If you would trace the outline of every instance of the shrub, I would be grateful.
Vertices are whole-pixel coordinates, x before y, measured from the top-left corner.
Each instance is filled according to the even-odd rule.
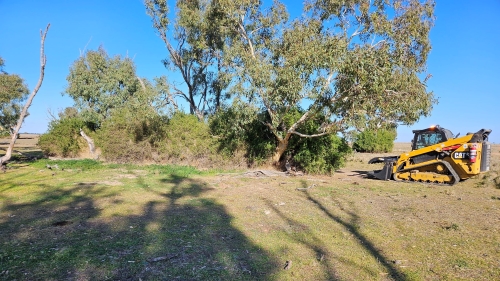
[[[161,152],[165,154],[166,157],[182,161],[195,162],[204,158],[208,158],[213,150],[213,142],[209,132],[209,126],[204,122],[199,122],[196,116],[187,114],[180,112],[176,112],[168,122],[166,126],[166,138],[162,141],[161,148]]]
[[[344,166],[346,157],[352,152],[346,140],[333,133],[324,136],[311,138],[304,138],[293,135],[287,151],[293,164],[298,166],[308,173],[315,174],[328,174],[332,173],[337,169]],[[317,120],[309,120],[299,127],[299,131],[309,135],[317,133],[321,123]],[[300,109],[296,112],[289,113],[301,117]]]
[[[351,151],[349,146],[346,140],[334,134],[324,136],[315,138],[309,138],[305,139],[296,147],[297,151],[293,157],[293,161],[303,168],[307,173],[318,174],[327,174],[332,173],[337,169],[344,166],[346,157]]]
[[[126,108],[113,112],[113,115],[102,123],[101,127],[97,132],[96,145],[100,147],[102,156],[109,161],[120,163],[126,163],[141,162],[153,159],[155,154],[153,153],[164,138],[166,134],[166,119],[158,115],[151,115],[139,114],[129,109]]]
[[[266,126],[259,120],[266,120],[267,116],[266,112],[259,112],[258,108],[252,107],[236,99],[230,107],[221,108],[215,115],[210,118],[209,122],[210,132],[217,137],[217,143],[218,151],[226,156],[232,156],[235,152],[243,150],[248,165],[259,164],[268,160],[272,154],[276,146],[274,137]]]
[[[193,115],[178,112],[174,113],[170,119],[159,115],[137,115],[129,110],[115,111],[111,117],[103,122],[101,127],[98,131],[98,145],[101,149],[103,157],[108,161],[119,163],[139,163],[147,161],[153,161],[159,163],[171,163],[211,168],[219,161],[216,154],[216,145],[209,132],[209,127],[205,122],[201,122]]]
[[[48,156],[69,157],[76,157],[86,145],[85,140],[80,135],[79,130],[86,127],[86,123],[80,118],[76,117],[68,118],[64,118],[50,122],[48,132],[40,136],[39,143],[38,143],[44,154]]]
[[[360,152],[380,153],[385,152],[383,153],[391,152],[393,148],[394,143],[396,136],[396,128],[390,128],[388,129],[368,130],[368,129],[358,134],[355,138],[353,145],[353,149]]]

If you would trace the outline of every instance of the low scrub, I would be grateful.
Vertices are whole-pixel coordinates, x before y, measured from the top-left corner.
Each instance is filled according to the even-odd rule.
[[[49,125],[48,132],[40,136],[39,142],[38,144],[46,156],[69,157],[76,157],[80,154],[82,149],[87,146],[85,140],[81,137],[79,132],[80,128],[86,128],[86,125],[82,118],[75,117],[68,117],[52,121]]]
[[[391,129],[366,130],[358,134],[355,138],[353,145],[353,149],[359,152],[380,153],[384,153],[391,152],[393,148],[396,135],[396,129],[389,128]]]

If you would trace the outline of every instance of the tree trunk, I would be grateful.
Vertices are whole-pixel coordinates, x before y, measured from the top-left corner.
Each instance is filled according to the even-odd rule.
[[[278,138],[278,144],[275,150],[274,154],[272,158],[273,164],[276,165],[278,164],[282,156],[285,152],[288,146],[289,140],[291,136],[290,132],[289,134],[288,132],[285,137],[286,138]]]
[[[7,161],[9,161],[12,155],[12,151],[15,143],[17,139],[18,134],[21,127],[27,114],[28,109],[30,106],[34,98],[42,84],[44,77],[44,73],[46,62],[46,58],[44,52],[44,44],[47,33],[50,26],[50,22],[46,28],[45,32],[40,31],[41,38],[40,59],[40,76],[37,85],[29,96],[27,101],[23,108],[18,120],[17,124],[14,129],[12,136],[11,141],[5,155],[2,157],[0,157],[0,166],[4,166]]]
[[[81,136],[85,139],[89,146],[90,154],[92,155],[93,159],[98,159],[98,155],[96,155],[95,150],[95,146],[93,140],[87,135],[86,135],[84,131],[80,128],[80,132]]]

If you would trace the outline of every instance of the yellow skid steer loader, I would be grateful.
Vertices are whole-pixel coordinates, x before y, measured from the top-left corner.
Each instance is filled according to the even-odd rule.
[[[384,163],[383,169],[369,173],[374,177],[382,180],[411,181],[444,184],[452,185],[483,172],[489,171],[491,158],[491,145],[488,141],[488,137],[492,130],[482,129],[474,133],[469,133],[465,136],[461,137],[455,136],[448,130],[437,125],[426,129],[413,131],[414,135],[412,143],[412,151],[404,153],[398,156],[382,157],[377,157],[372,159],[367,163]]]

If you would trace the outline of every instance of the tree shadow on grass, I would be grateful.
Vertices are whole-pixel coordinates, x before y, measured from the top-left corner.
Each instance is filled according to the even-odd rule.
[[[345,228],[350,233],[355,237],[361,247],[365,248],[370,255],[375,259],[387,270],[389,277],[395,280],[409,280],[409,278],[402,272],[395,267],[394,263],[384,256],[368,238],[359,231],[359,216],[355,212],[347,210],[350,208],[342,206],[341,202],[337,202],[341,210],[346,214],[349,219],[344,219],[345,216],[340,216],[335,214],[322,204],[319,200],[314,198],[308,190],[303,191],[307,199],[311,202],[328,217]],[[304,181],[303,186],[307,185]]]
[[[268,207],[272,209],[280,218],[287,222],[287,224],[293,228],[308,232],[306,235],[296,235],[288,234],[289,238],[299,243],[304,245],[308,248],[314,251],[317,261],[323,261],[324,257],[332,254],[327,251],[327,247],[322,240],[314,235],[308,230],[310,227],[302,223],[289,217],[285,214],[270,201],[269,200],[265,200]],[[332,267],[330,263],[319,263],[325,275],[325,280],[342,280],[337,275],[334,268]]]
[[[31,195],[35,199],[18,201],[2,197],[0,223],[0,279],[11,280],[140,280],[230,280],[272,280],[274,271],[278,268],[277,264],[264,249],[252,243],[238,230],[231,226],[232,218],[221,204],[212,199],[202,198],[202,194],[209,190],[204,182],[194,179],[175,176],[168,176],[160,181],[166,188],[159,190],[148,189],[143,179],[138,178],[137,196],[151,196],[139,206],[131,206],[130,214],[119,213],[121,207],[127,208],[121,193],[102,184],[81,182],[69,187],[37,184]],[[108,213],[116,209],[116,215]],[[109,210],[103,202],[109,204]]]

